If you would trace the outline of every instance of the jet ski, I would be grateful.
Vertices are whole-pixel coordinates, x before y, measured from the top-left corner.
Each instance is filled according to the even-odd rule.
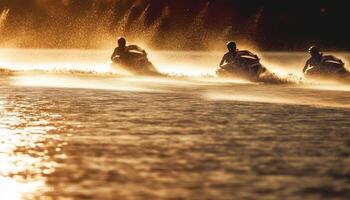
[[[146,54],[138,51],[132,50],[133,51],[129,51],[126,55],[122,56],[117,55],[113,58],[112,67],[117,68],[121,68],[129,72],[134,75],[155,76],[159,76],[163,75],[159,72],[157,70],[154,66],[149,60]]]
[[[230,77],[241,78],[246,79],[252,81],[258,81],[259,77],[268,70],[260,64],[260,59],[252,54],[250,52],[246,51],[248,53],[237,54],[238,57],[235,62],[232,62],[224,64],[219,67],[221,68],[217,70],[216,73],[219,77],[230,78]]]
[[[335,60],[334,58],[330,57],[325,57],[318,66],[312,66],[308,68],[305,72],[305,76],[306,78],[325,79],[329,79],[341,81],[345,81],[350,82],[350,72],[344,67],[344,63],[339,60]]]

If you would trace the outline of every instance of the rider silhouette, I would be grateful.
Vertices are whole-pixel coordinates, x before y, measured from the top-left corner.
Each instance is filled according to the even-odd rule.
[[[126,45],[126,39],[122,37],[119,37],[117,43],[118,43],[118,47],[116,47],[111,57],[111,60],[114,61],[121,60],[129,58],[127,57],[132,53],[129,51],[135,51],[140,52],[138,53],[144,56],[147,56],[147,54],[145,50],[141,48],[136,45]],[[133,54],[135,54],[134,52]]]
[[[249,51],[245,50],[238,50],[236,46],[236,43],[232,41],[231,41],[227,43],[227,49],[229,50],[223,57],[220,63],[220,67],[224,67],[226,64],[230,64],[232,63],[240,65],[239,64],[239,57],[242,55],[247,55],[257,58],[255,59],[259,59],[257,55],[254,54]]]
[[[342,60],[335,57],[331,55],[323,55],[318,48],[319,47],[313,46],[311,46],[308,51],[311,56],[307,61],[303,69],[303,73],[305,73],[308,69],[312,67],[316,69],[318,71],[327,70],[323,65],[322,67],[322,62],[326,61],[327,60],[331,60],[336,61],[343,65],[344,64]]]

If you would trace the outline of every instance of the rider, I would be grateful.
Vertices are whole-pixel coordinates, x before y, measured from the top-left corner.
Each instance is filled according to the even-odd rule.
[[[135,51],[140,52],[140,55],[147,56],[147,55],[146,51],[136,45],[126,45],[126,39],[122,37],[119,37],[117,43],[118,43],[118,47],[116,47],[111,57],[111,60],[114,61],[121,59],[124,59],[128,57],[131,53],[130,51]]]
[[[303,73],[304,73],[311,67],[316,67],[317,70],[321,70],[323,69],[321,65],[322,62],[327,60],[331,60],[339,62],[342,66],[344,64],[342,60],[335,57],[331,55],[322,55],[324,54],[320,52],[319,48],[315,46],[311,46],[308,50],[311,56],[312,57],[308,59],[303,69]]]
[[[224,67],[227,64],[235,63],[239,62],[238,57],[242,55],[247,55],[255,57],[257,59],[259,59],[257,55],[251,53],[251,52],[244,50],[242,51],[237,49],[236,47],[236,43],[232,41],[231,41],[227,43],[227,47],[229,51],[224,55],[220,63],[220,67]]]

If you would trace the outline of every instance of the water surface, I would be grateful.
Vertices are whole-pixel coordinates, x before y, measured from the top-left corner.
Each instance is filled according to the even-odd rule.
[[[321,83],[278,85],[250,83],[246,81],[196,77],[184,78],[153,78],[122,76],[106,76],[101,72],[91,76],[71,74],[22,73],[11,76],[0,75],[0,183],[3,189],[2,198],[11,199],[199,199],[350,199],[350,194],[350,100],[350,89],[348,85]],[[89,70],[94,66],[104,66],[106,52],[58,51],[33,51],[29,57],[30,50],[20,51],[23,59],[11,59],[12,52],[4,49],[0,55],[7,55],[3,62],[5,67],[21,69],[46,69],[72,66],[78,69]],[[178,71],[165,65],[174,67],[175,53],[164,52],[154,59],[162,71],[176,72],[189,68],[191,73],[212,74],[220,54],[205,54],[177,53],[184,61],[180,61]],[[287,65],[274,68],[286,73],[299,71],[298,63],[303,63],[304,56],[299,54],[285,55],[282,60],[280,54],[268,54],[268,62]],[[199,66],[206,59],[208,64]]]

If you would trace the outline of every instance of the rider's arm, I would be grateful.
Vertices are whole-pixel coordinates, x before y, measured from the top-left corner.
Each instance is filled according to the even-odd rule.
[[[226,54],[225,54],[220,62],[220,66],[222,66],[226,61]]]
[[[111,56],[111,60],[113,61],[115,56],[117,56],[117,48],[116,48]]]
[[[145,55],[147,54],[145,50],[136,45],[129,45],[128,48],[128,50],[133,50],[141,52]]]
[[[250,51],[244,50],[240,50],[240,52],[239,50],[237,54],[240,55],[248,55],[256,58],[259,59],[259,57],[255,54],[251,53]]]
[[[344,64],[342,60],[334,56],[330,55],[325,55],[327,56],[323,56],[323,60],[333,60],[338,62],[342,64]]]
[[[303,69],[303,73],[305,73],[305,72],[309,66],[310,64],[309,65],[309,60],[308,60],[305,65]]]

